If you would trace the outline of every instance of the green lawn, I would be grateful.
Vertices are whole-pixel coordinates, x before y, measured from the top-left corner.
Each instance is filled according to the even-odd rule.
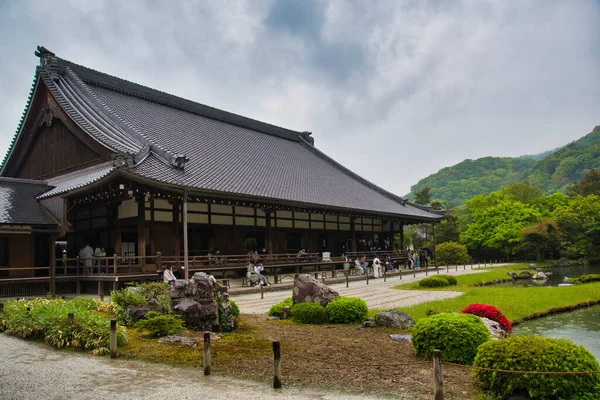
[[[468,305],[474,303],[481,303],[493,305],[500,309],[512,323],[533,315],[546,312],[555,308],[572,306],[582,303],[600,301],[600,282],[586,284],[567,287],[504,287],[496,286],[476,287],[471,285],[478,282],[508,278],[507,272],[525,268],[527,264],[521,264],[508,267],[495,267],[489,272],[460,276],[456,276],[459,285],[440,289],[425,289],[429,290],[449,290],[465,292],[461,296],[445,300],[429,302],[398,310],[406,313],[416,320],[425,317],[427,310],[436,310],[440,312],[459,312]],[[398,289],[416,289],[425,290],[414,283],[394,287]]]

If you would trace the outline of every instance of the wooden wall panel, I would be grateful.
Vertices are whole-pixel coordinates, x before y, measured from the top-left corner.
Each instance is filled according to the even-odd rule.
[[[33,235],[10,235],[8,239],[8,266],[15,268],[34,267],[34,262],[33,258],[34,254],[34,239]],[[34,275],[34,270],[20,270],[18,271],[9,271],[9,277],[29,277]]]
[[[58,175],[74,170],[102,162],[103,160],[99,154],[95,152],[82,142],[73,134],[69,130],[60,120],[54,119],[52,125],[48,127],[44,125],[38,129],[35,140],[31,145],[18,172],[18,177],[32,179],[46,178]]]

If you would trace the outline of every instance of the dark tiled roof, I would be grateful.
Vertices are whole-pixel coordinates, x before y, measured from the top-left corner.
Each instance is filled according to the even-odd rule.
[[[36,196],[50,189],[50,187],[43,182],[37,181],[7,178],[0,178],[0,224],[5,225],[48,225],[57,226],[58,222],[36,201]]]
[[[354,174],[315,148],[309,135],[275,126],[203,105],[101,73],[56,57],[43,59],[38,71],[51,92],[69,115],[92,137],[114,152],[124,154],[131,159],[128,166],[130,172],[144,178],[206,192],[229,194],[278,201],[394,215],[420,219],[440,219],[439,215],[415,206]],[[47,197],[66,192],[101,179],[112,171],[109,163],[78,173],[56,178],[51,183],[56,188],[42,196]],[[189,159],[183,169],[174,162],[176,155]]]
[[[51,197],[85,187],[106,177],[115,170],[111,161],[100,164],[48,179],[46,182],[52,188],[38,197],[40,199]]]

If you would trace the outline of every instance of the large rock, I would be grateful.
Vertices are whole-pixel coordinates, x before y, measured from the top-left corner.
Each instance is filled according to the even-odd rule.
[[[532,275],[529,271],[521,271],[516,277],[516,279],[531,279]]]
[[[375,321],[378,326],[399,328],[403,330],[408,328],[414,325],[415,321],[411,317],[404,313],[394,310],[389,311],[381,312],[375,315]]]
[[[293,296],[292,296],[294,304],[305,302],[312,302],[321,304],[322,306],[326,306],[331,301],[340,296],[339,293],[319,281],[308,275],[299,275],[294,278]]]
[[[555,262],[555,267],[569,267],[570,265],[569,263],[566,259],[562,258]]]
[[[133,323],[135,323],[144,318],[146,314],[150,311],[152,311],[152,309],[148,307],[137,307],[133,308],[128,308],[126,311],[132,322]]]
[[[530,264],[529,265],[529,269],[532,270],[536,270],[537,268],[536,264],[532,263]]]
[[[172,309],[182,317],[188,327],[197,329],[213,331],[229,331],[233,330],[234,326],[228,294],[225,288],[221,287],[212,276],[202,273],[196,273],[189,281],[181,280],[177,280],[170,290],[171,303]]]
[[[532,279],[537,280],[544,280],[548,279],[548,276],[543,272],[536,272],[532,277]]]
[[[501,328],[499,323],[497,322],[484,317],[480,317],[486,326],[486,327],[489,331],[491,335],[492,339],[497,340],[505,338],[508,334]]]

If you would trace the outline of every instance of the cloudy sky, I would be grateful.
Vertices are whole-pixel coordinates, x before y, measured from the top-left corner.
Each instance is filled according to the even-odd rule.
[[[515,156],[538,153],[578,139],[600,122],[600,0],[483,1],[402,1],[248,0],[222,1],[46,0],[24,1],[0,0],[0,153],[5,153],[24,109],[38,59],[33,55],[36,45],[43,45],[64,59],[205,104],[292,129],[312,131],[317,147],[358,174],[402,196],[421,178],[465,159],[487,156]]]

